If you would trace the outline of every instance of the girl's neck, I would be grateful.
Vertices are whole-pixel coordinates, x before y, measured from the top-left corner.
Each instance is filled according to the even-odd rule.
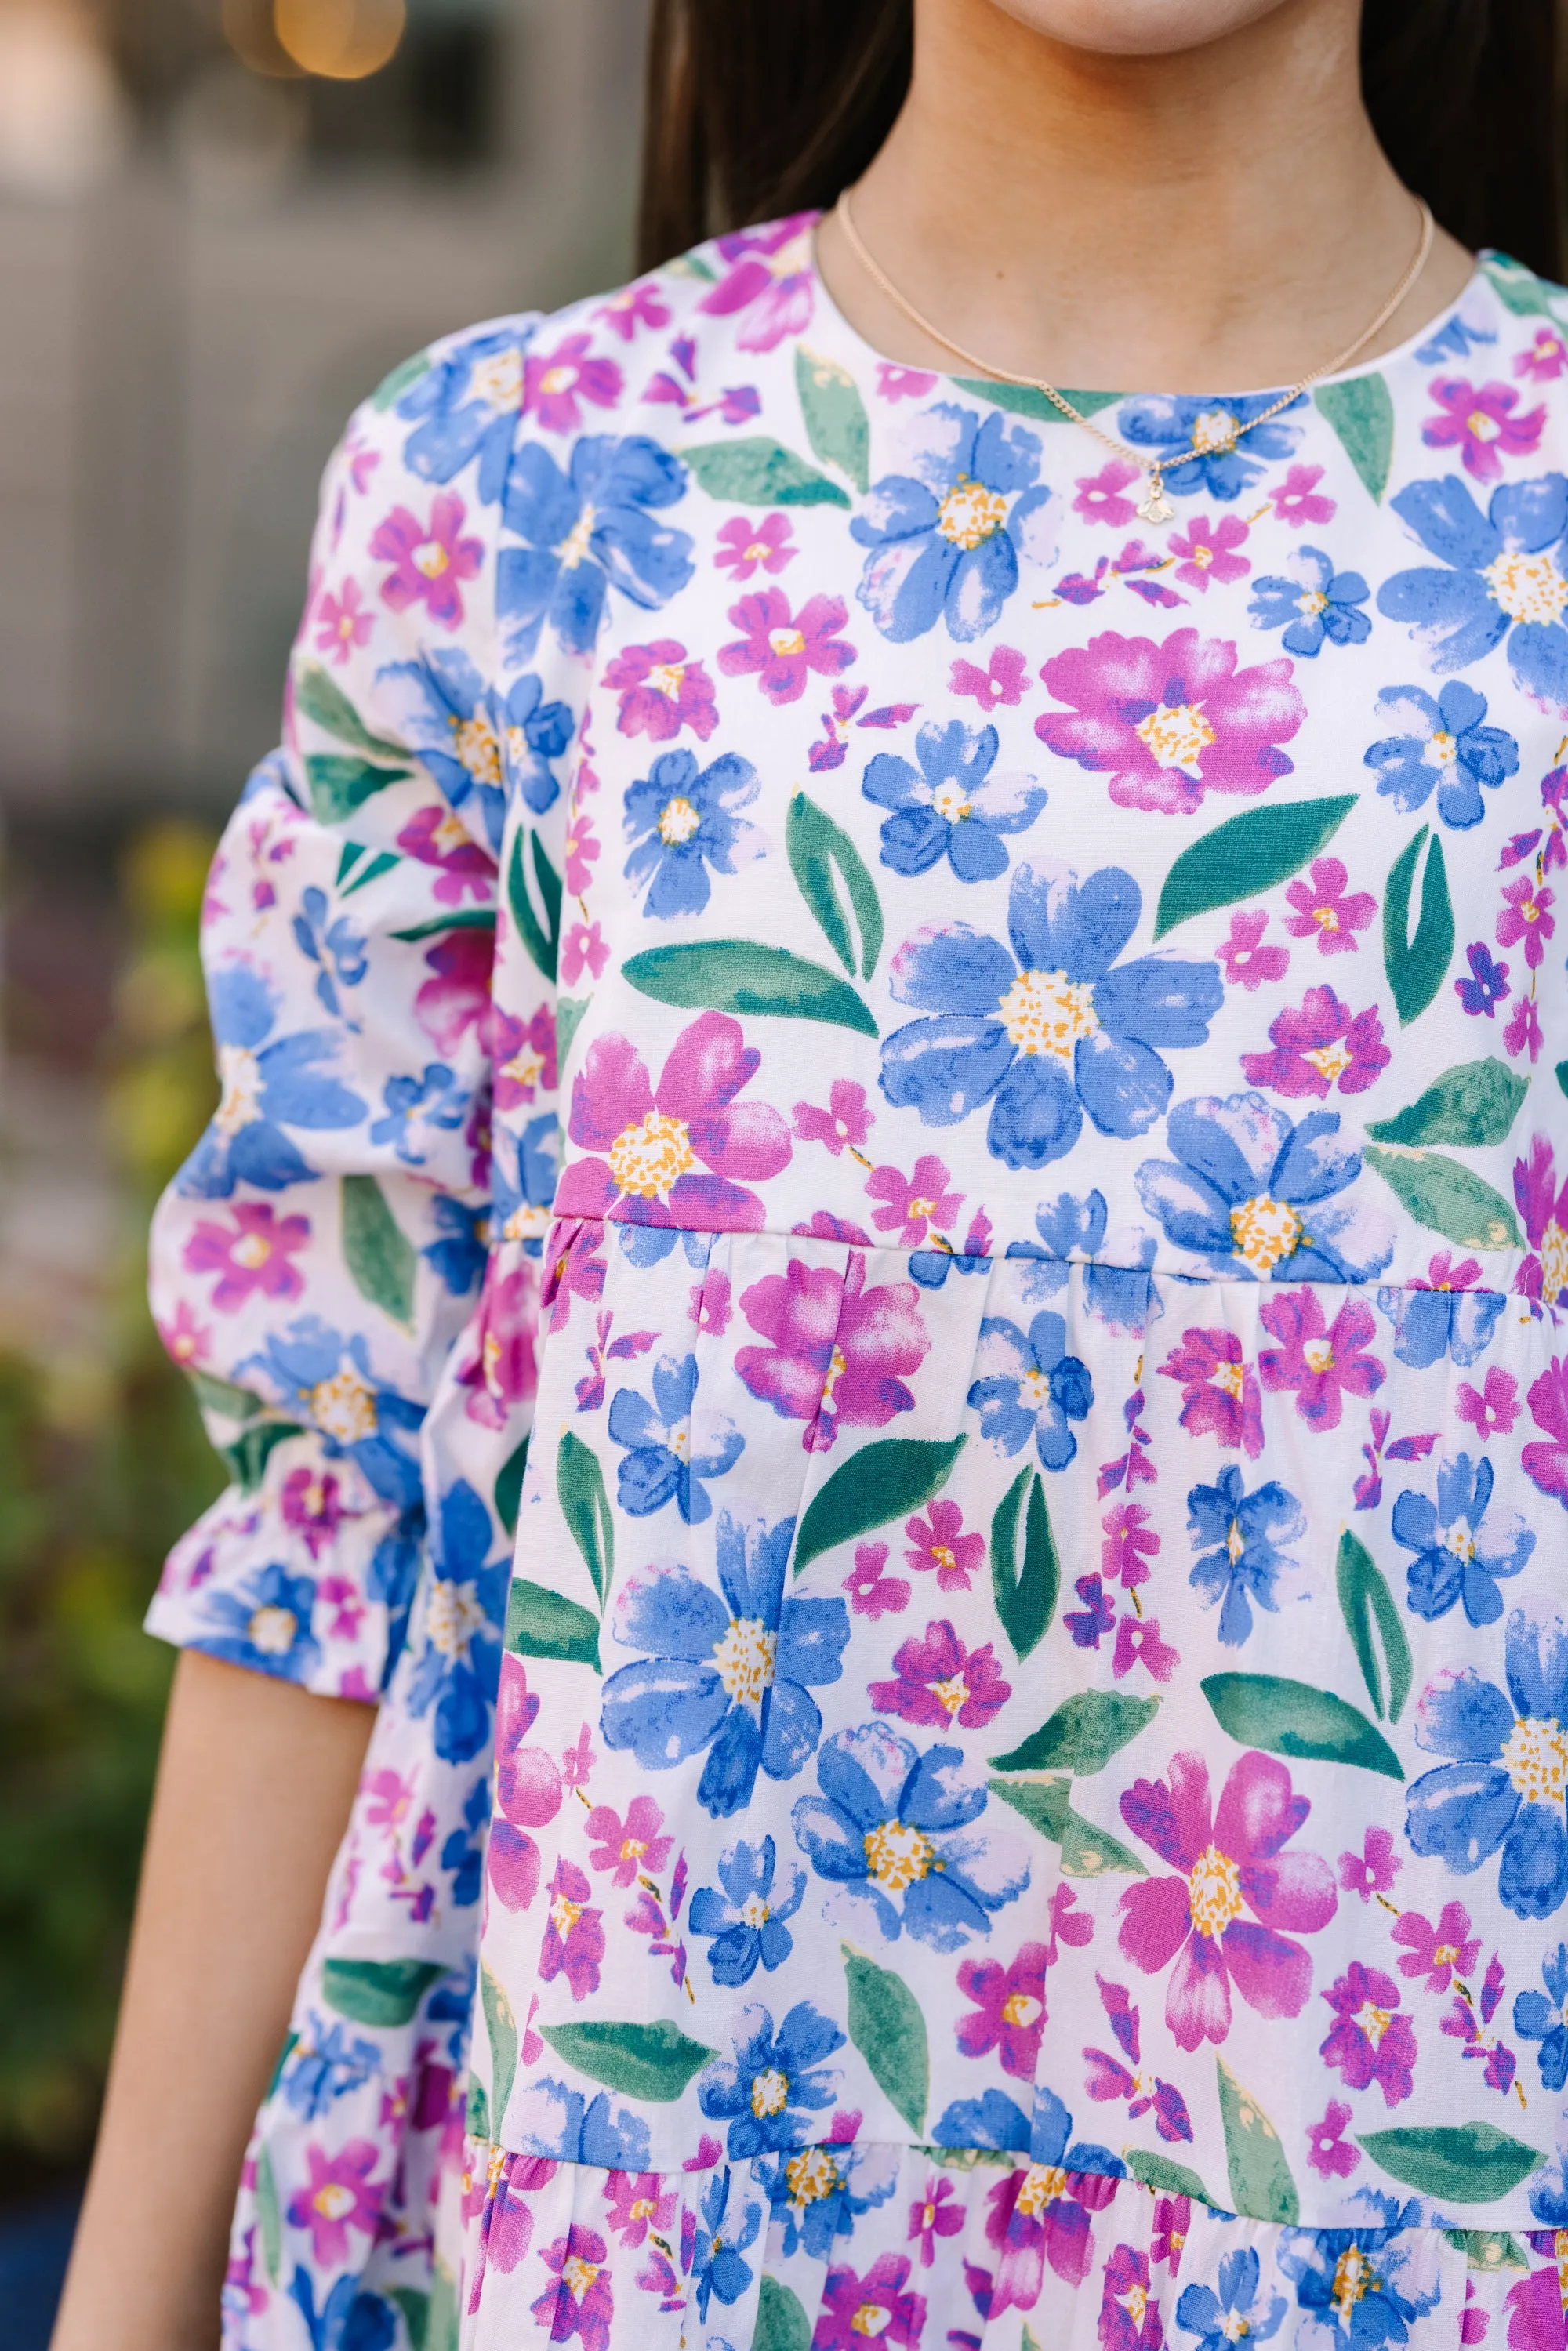
[[[916,0],[915,66],[905,108],[854,195],[855,225],[887,275],[935,324],[1000,369],[1073,387],[1202,392],[1290,383],[1352,340],[1396,283],[1417,242],[1416,209],[1379,148],[1359,96],[1355,0],[1287,0],[1257,21],[1201,47],[1162,56],[1105,56],[1048,38],[991,0]],[[902,363],[950,370],[956,363],[867,279],[831,218],[819,238],[828,289],[869,343]],[[1440,233],[1426,270],[1364,358],[1399,344],[1458,296],[1472,266],[1462,247]]]

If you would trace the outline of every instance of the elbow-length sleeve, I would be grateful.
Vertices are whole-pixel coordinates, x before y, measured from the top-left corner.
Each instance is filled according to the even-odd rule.
[[[511,811],[533,825],[562,799],[556,768],[572,740],[572,712],[535,677],[503,669],[496,635],[495,543],[530,321],[509,320],[455,340],[400,372],[354,418],[326,474],[305,614],[291,664],[282,747],[257,767],[217,851],[204,914],[204,955],[222,1098],[209,1126],[162,1201],[153,1224],[151,1295],[163,1342],[190,1375],[234,1482],[172,1552],[147,1621],[155,1635],[327,1694],[376,1699],[402,1647],[435,1496],[421,1457],[427,1411],[444,1379],[483,1392],[470,1421],[503,1514],[531,1406],[533,1282],[497,1314],[486,1275],[491,1253],[492,965],[500,864]],[[520,1184],[548,1201],[552,1182],[553,988],[540,970],[535,1019],[503,1042],[509,1085],[538,1102],[538,1165],[501,1177],[503,1219]]]

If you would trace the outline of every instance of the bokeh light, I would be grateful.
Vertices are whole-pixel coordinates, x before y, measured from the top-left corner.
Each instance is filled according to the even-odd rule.
[[[304,71],[329,78],[350,80],[371,75],[390,61],[398,47],[406,20],[405,0],[274,0],[273,24],[280,46]]]

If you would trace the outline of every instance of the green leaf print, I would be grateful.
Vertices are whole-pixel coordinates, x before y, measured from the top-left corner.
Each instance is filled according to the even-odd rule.
[[[246,1495],[258,1490],[263,1481],[266,1467],[273,1450],[290,1437],[305,1433],[304,1425],[286,1420],[255,1420],[235,1440],[221,1448],[234,1480]]]
[[[360,1294],[405,1329],[412,1328],[418,1254],[398,1224],[378,1180],[371,1175],[350,1175],[340,1180],[341,1229],[344,1262]]]
[[[1261,894],[1297,872],[1322,850],[1356,803],[1355,794],[1270,805],[1228,819],[1184,849],[1171,865],[1160,893],[1154,933],[1155,941],[1191,917]]]
[[[465,2106],[465,2135],[489,2142],[492,2137],[488,2098],[483,2083],[471,2070],[468,2076]]]
[[[787,951],[740,938],[660,946],[631,956],[622,967],[622,977],[639,991],[659,1001],[685,1008],[718,1010],[739,1016],[767,1016],[825,1022],[875,1038],[878,1033],[874,1017],[857,992],[831,972]]]
[[[258,1397],[245,1388],[196,1368],[186,1366],[185,1375],[202,1409],[243,1424],[256,1419],[266,1408]]]
[[[428,371],[432,362],[428,352],[420,352],[402,361],[387,375],[371,397],[371,405],[382,413],[406,391]]]
[[[1492,253],[1482,261],[1482,269],[1499,298],[1511,311],[1519,316],[1544,316],[1560,319],[1563,313],[1562,298],[1556,288],[1550,287],[1524,265],[1501,253]]]
[[[1194,2171],[1156,2151],[1128,2147],[1123,2150],[1129,2176],[1155,2193],[1184,2196],[1219,2210],[1224,2209]]]
[[[1543,2153],[1511,2137],[1485,2120],[1457,2126],[1414,2126],[1354,2135],[1372,2160],[1396,2180],[1436,2200],[1460,2204],[1490,2202],[1509,2194],[1545,2161]]]
[[[428,2293],[407,2286],[393,2286],[387,2289],[389,2299],[402,2311],[412,2351],[425,2351],[429,2324],[431,2296]]]
[[[1337,1590],[1342,1612],[1374,1709],[1379,1720],[1397,1721],[1410,1689],[1412,1672],[1411,1651],[1399,1612],[1383,1574],[1355,1533],[1346,1528],[1340,1540],[1337,1562]]]
[[[446,936],[455,931],[472,929],[495,930],[497,919],[495,908],[489,905],[445,913],[412,926],[395,930],[390,935],[400,942],[413,943],[434,936]]]
[[[1468,2268],[1472,2271],[1496,2273],[1504,2269],[1528,2270],[1528,2256],[1516,2237],[1507,2231],[1452,2230],[1442,2231],[1445,2241],[1466,2257]]]
[[[1415,1102],[1388,1118],[1370,1123],[1365,1132],[1374,1142],[1409,1146],[1441,1144],[1474,1148],[1501,1145],[1510,1133],[1528,1091],[1527,1082],[1494,1057],[1456,1066],[1441,1073]]]
[[[526,1469],[529,1443],[529,1436],[526,1436],[509,1456],[495,1481],[494,1497],[497,1515],[507,1535],[515,1535],[520,1507],[520,1494]]]
[[[1412,1219],[1465,1249],[1488,1250],[1523,1247],[1522,1237],[1512,1207],[1500,1193],[1461,1164],[1438,1154],[1408,1152],[1397,1147],[1368,1144],[1363,1153],[1367,1165],[1391,1187]]]
[[[1557,1063],[1554,1067],[1554,1074],[1560,1088],[1565,1095],[1568,1095],[1568,1060]]]
[[[392,761],[406,771],[412,768],[413,761],[402,745],[375,735],[366,727],[350,701],[325,669],[313,663],[298,664],[293,673],[294,699],[297,709],[321,730],[374,758]]]
[[[260,2143],[256,2162],[255,2196],[260,2247],[265,2273],[271,2283],[277,2285],[279,2277],[282,2244],[282,2215],[269,2149],[264,2137]]]
[[[779,443],[767,436],[751,436],[743,439],[698,444],[679,451],[703,491],[716,500],[761,507],[831,505],[848,508],[852,501],[844,489]]]
[[[795,879],[828,943],[852,978],[855,971],[855,947],[835,878],[842,883],[859,931],[862,978],[871,979],[883,943],[883,918],[875,883],[849,834],[799,789],[789,802],[786,836],[787,853]]]
[[[1002,409],[1044,423],[1063,423],[1072,421],[1041,392],[1032,386],[987,378],[953,380],[958,392]],[[1073,390],[1063,394],[1082,415],[1091,415],[1115,403],[1124,396],[1116,392]]]
[[[633,2021],[599,2022],[537,2027],[542,2037],[562,2060],[582,2074],[622,2095],[654,2103],[670,2103],[681,2097],[693,2076],[717,2055],[715,2050],[686,2036],[673,2022],[662,2019],[650,2023]]]
[[[602,1669],[599,1651],[599,1621],[589,1610],[535,1583],[514,1575],[508,1593],[504,1645],[507,1651],[520,1655],[585,1664],[600,1673]]]
[[[1146,1867],[1126,1845],[1075,1812],[1070,1802],[1071,1782],[1066,1777],[1041,1780],[990,1778],[987,1784],[990,1792],[1019,1813],[1034,1829],[1061,1847],[1061,1869],[1062,1876],[1090,1877],[1121,1874],[1147,1876]]]
[[[518,2056],[518,2034],[515,2017],[507,1994],[487,1966],[481,1966],[482,2005],[490,2051],[491,2073],[490,2107],[497,2134],[500,2132],[515,2079]]]
[[[564,1070],[581,1019],[588,1009],[591,999],[558,997],[556,1008],[558,1070]]]
[[[438,2251],[434,2257],[426,2335],[423,2351],[458,2351],[460,2326],[458,2282]]]
[[[1243,2088],[1221,2057],[1216,2057],[1218,2094],[1226,2145],[1231,2205],[1239,2214],[1276,2224],[1296,2225],[1300,2218],[1300,2198],[1277,2130],[1249,2093]]]
[[[538,835],[532,836],[532,864],[543,920],[536,910],[528,888],[523,852],[524,829],[514,833],[507,872],[507,900],[514,922],[531,959],[546,979],[553,982],[557,976],[561,884]]]
[[[806,1509],[797,1536],[792,1571],[797,1573],[819,1555],[925,1505],[942,1489],[967,1439],[963,1434],[949,1441],[901,1438],[882,1439],[864,1446],[831,1473]]]
[[[588,1570],[602,1610],[613,1578],[614,1548],[613,1520],[598,1457],[591,1447],[570,1429],[561,1436],[557,1457],[557,1494],[567,1526]]]
[[[383,2029],[409,2023],[426,1991],[448,1971],[441,1963],[409,1958],[382,1960],[329,1959],[323,1964],[321,1979],[324,2000],[336,2012],[355,2022]]]
[[[353,894],[401,863],[401,857],[384,851],[371,854],[365,844],[346,842],[340,855],[335,884],[341,898]],[[355,868],[363,857],[370,861],[355,874]]]
[[[1199,1685],[1222,1728],[1239,1744],[1292,1758],[1342,1762],[1403,1782],[1405,1771],[1393,1750],[1367,1717],[1333,1694],[1291,1679],[1269,1675],[1233,1673],[1211,1675]]]
[[[929,2087],[929,2056],[925,2026],[919,2002],[900,1976],[845,1945],[841,1946],[847,1981],[847,2025],[850,2041],[861,2052],[874,2080],[917,2139],[922,2133]]]
[[[1409,930],[1410,904],[1418,859],[1429,829],[1423,825],[1396,861],[1387,876],[1384,909],[1384,945],[1385,969],[1402,1026],[1408,1026],[1431,1004],[1440,987],[1454,949],[1456,931],[1441,839],[1431,835],[1422,882],[1420,915],[1413,939]]]
[[[852,377],[841,364],[798,343],[795,360],[796,381],[809,441],[815,455],[846,474],[863,496],[869,486],[870,425],[864,404]]]
[[[304,762],[314,816],[326,826],[341,822],[371,797],[393,784],[407,780],[408,769],[373,764],[357,757],[330,754],[307,756]]]
[[[998,1506],[991,1526],[990,1558],[993,1594],[998,1618],[1019,1661],[1027,1657],[1043,1638],[1051,1620],[1058,1596],[1060,1572],[1043,1484],[1037,1471],[1026,1466]],[[1019,1557],[1018,1532],[1020,1515],[1024,1523],[1022,1556]]]
[[[1037,1731],[1008,1753],[989,1759],[992,1769],[999,1771],[1058,1770],[1081,1778],[1097,1773],[1119,1750],[1136,1738],[1154,1718],[1161,1703],[1157,1698],[1138,1698],[1113,1692],[1089,1690],[1069,1696]]]
[[[1389,475],[1394,439],[1394,405],[1387,384],[1382,374],[1374,372],[1343,382],[1320,384],[1313,395],[1314,402],[1342,443],[1354,468],[1375,502],[1381,500]]]
[[[752,2351],[810,2351],[813,2327],[803,2305],[792,2288],[765,2273],[760,2283],[757,2316],[752,2337]]]

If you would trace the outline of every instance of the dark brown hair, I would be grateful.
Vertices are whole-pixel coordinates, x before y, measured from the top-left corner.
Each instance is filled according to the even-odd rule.
[[[716,232],[831,204],[867,165],[891,128],[908,87],[912,57],[914,0],[653,0],[650,23],[638,266],[648,268]],[[1555,0],[1365,0],[1362,34],[1363,75],[1371,118],[1395,169],[1430,203],[1440,223],[1469,247],[1498,246],[1547,277],[1558,276],[1561,247]]]

